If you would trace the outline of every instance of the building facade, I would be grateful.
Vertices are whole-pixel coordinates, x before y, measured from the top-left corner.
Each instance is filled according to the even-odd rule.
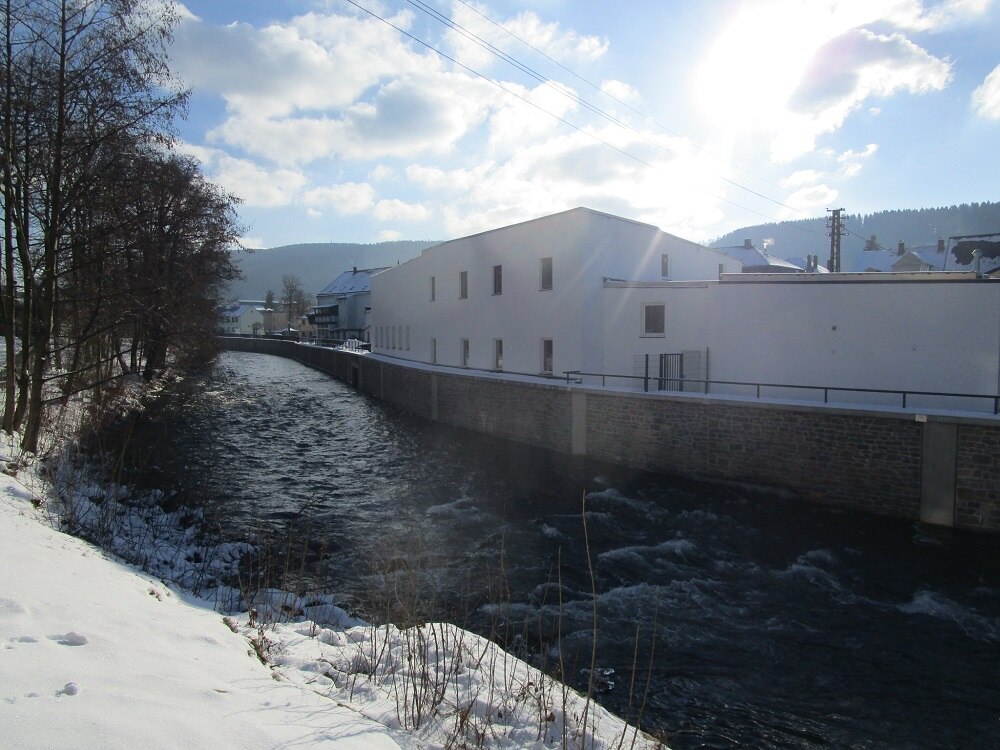
[[[317,294],[317,303],[310,318],[315,326],[317,338],[321,340],[338,340],[357,339],[368,342],[372,307],[371,302],[372,278],[386,268],[355,269],[344,272]]]
[[[372,351],[415,362],[509,372],[558,375],[567,370],[602,371],[611,364],[605,357],[604,283],[607,278],[651,281],[717,279],[722,273],[739,273],[739,261],[698,244],[667,234],[656,227],[584,208],[579,208],[448,242],[426,249],[419,257],[372,277]]]

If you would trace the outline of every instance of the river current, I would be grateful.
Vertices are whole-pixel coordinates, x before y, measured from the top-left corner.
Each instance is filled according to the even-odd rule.
[[[560,663],[566,681],[583,688],[595,632],[600,702],[662,734],[673,748],[1000,748],[1000,540],[801,503],[748,489],[702,484],[620,470],[491,439],[406,416],[298,363],[265,355],[227,353],[194,392],[140,428],[133,442],[145,482],[177,490],[183,502],[203,504],[227,537],[270,537],[286,566],[340,597],[344,607],[374,620],[447,618],[481,632],[496,632],[509,649],[551,670]]]

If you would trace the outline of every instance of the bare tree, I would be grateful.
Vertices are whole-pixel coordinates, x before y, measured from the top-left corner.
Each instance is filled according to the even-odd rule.
[[[3,95],[0,99],[0,124],[4,247],[2,254],[0,318],[8,369],[3,420],[4,430],[23,429],[22,446],[36,450],[46,397],[45,384],[57,380],[64,394],[99,386],[109,378],[140,371],[149,378],[165,365],[168,347],[184,360],[204,357],[203,342],[210,342],[220,284],[235,274],[228,251],[236,243],[235,200],[204,181],[193,162],[168,154],[173,117],[183,109],[187,95],[169,74],[165,44],[178,17],[172,1],[151,3],[135,0],[2,0]]]

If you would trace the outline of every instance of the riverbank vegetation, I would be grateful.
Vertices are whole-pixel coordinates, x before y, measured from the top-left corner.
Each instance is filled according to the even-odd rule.
[[[172,361],[186,367],[205,362],[212,357],[216,312],[222,285],[238,275],[229,254],[237,245],[236,198],[204,179],[195,161],[174,151],[173,120],[183,113],[188,94],[169,71],[165,46],[178,17],[171,3],[144,3],[133,0],[1,0],[0,54],[4,69],[0,99],[0,169],[3,247],[0,259],[0,329],[3,333],[6,373],[2,427],[9,434],[20,433],[22,449],[36,452],[47,406],[80,393],[97,410],[116,387],[133,379],[153,380]]]

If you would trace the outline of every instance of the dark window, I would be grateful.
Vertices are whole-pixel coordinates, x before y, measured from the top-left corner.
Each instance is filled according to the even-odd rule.
[[[433,275],[430,278],[430,300],[435,302],[436,296],[436,279]]]
[[[551,290],[553,287],[553,263],[551,257],[541,258],[540,271],[540,290]]]
[[[503,369],[503,341],[497,338],[494,342],[494,369],[501,370]]]
[[[662,304],[648,304],[643,307],[644,320],[643,331],[644,336],[665,336],[665,306]]]
[[[502,265],[495,265],[493,268],[493,295],[502,295]]]
[[[551,374],[553,371],[553,339],[542,339],[542,353],[541,370],[542,372]]]
[[[466,299],[468,296],[468,271],[460,271],[460,299]]]
[[[470,355],[469,339],[461,339],[461,365],[468,368]]]

